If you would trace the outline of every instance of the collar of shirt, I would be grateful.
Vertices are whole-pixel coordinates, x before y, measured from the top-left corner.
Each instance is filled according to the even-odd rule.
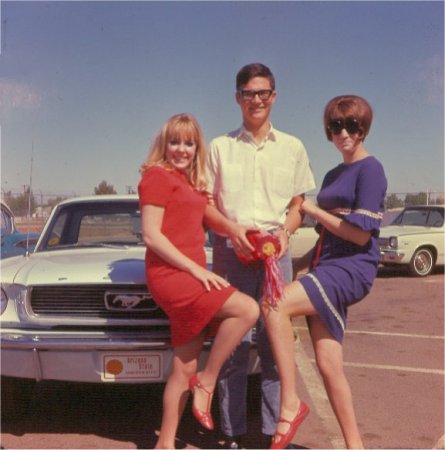
[[[270,124],[270,129],[261,143],[257,144],[252,133],[246,129],[243,124],[240,128],[238,135],[238,139],[245,139],[254,145],[258,150],[262,149],[268,140],[274,141],[276,140],[276,136],[274,128],[272,124]]]

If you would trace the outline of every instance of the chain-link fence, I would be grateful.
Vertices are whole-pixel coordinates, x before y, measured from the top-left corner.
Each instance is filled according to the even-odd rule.
[[[76,197],[76,194],[45,194],[40,191],[31,191],[25,187],[24,192],[1,192],[1,200],[9,206],[15,215],[17,226],[21,229],[37,231],[42,229],[44,224],[49,216],[53,207],[62,200],[68,198]],[[432,190],[432,189],[424,192],[410,193],[387,193],[385,200],[385,210],[390,211],[413,205],[444,205],[445,194],[443,190]],[[308,197],[315,201],[316,194],[309,194]]]

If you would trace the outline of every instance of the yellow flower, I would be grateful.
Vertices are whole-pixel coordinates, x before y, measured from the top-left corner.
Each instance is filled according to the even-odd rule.
[[[262,249],[262,253],[266,256],[271,256],[275,254],[276,248],[275,250],[275,245],[271,242],[267,242],[263,244]]]

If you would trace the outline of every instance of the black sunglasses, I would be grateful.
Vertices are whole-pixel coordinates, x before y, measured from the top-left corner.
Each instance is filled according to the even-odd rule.
[[[348,118],[344,119],[339,119],[331,120],[328,125],[328,130],[334,135],[339,135],[344,128],[350,135],[359,133],[361,131],[360,124],[356,119],[352,118]]]

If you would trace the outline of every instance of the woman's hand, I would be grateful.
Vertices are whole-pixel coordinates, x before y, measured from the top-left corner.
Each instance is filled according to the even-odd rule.
[[[228,287],[230,284],[227,280],[220,276],[200,266],[196,265],[191,271],[192,276],[193,276],[197,279],[202,282],[205,287],[207,291],[210,291],[212,287],[213,287],[219,290],[224,287]]]
[[[315,218],[316,215],[319,209],[319,207],[312,201],[308,199],[305,199],[301,205],[300,209],[303,213]]]
[[[252,253],[255,249],[248,239],[246,235],[247,231],[255,231],[256,229],[238,224],[233,223],[229,237],[232,243],[235,253],[239,256],[246,259],[253,259]]]

